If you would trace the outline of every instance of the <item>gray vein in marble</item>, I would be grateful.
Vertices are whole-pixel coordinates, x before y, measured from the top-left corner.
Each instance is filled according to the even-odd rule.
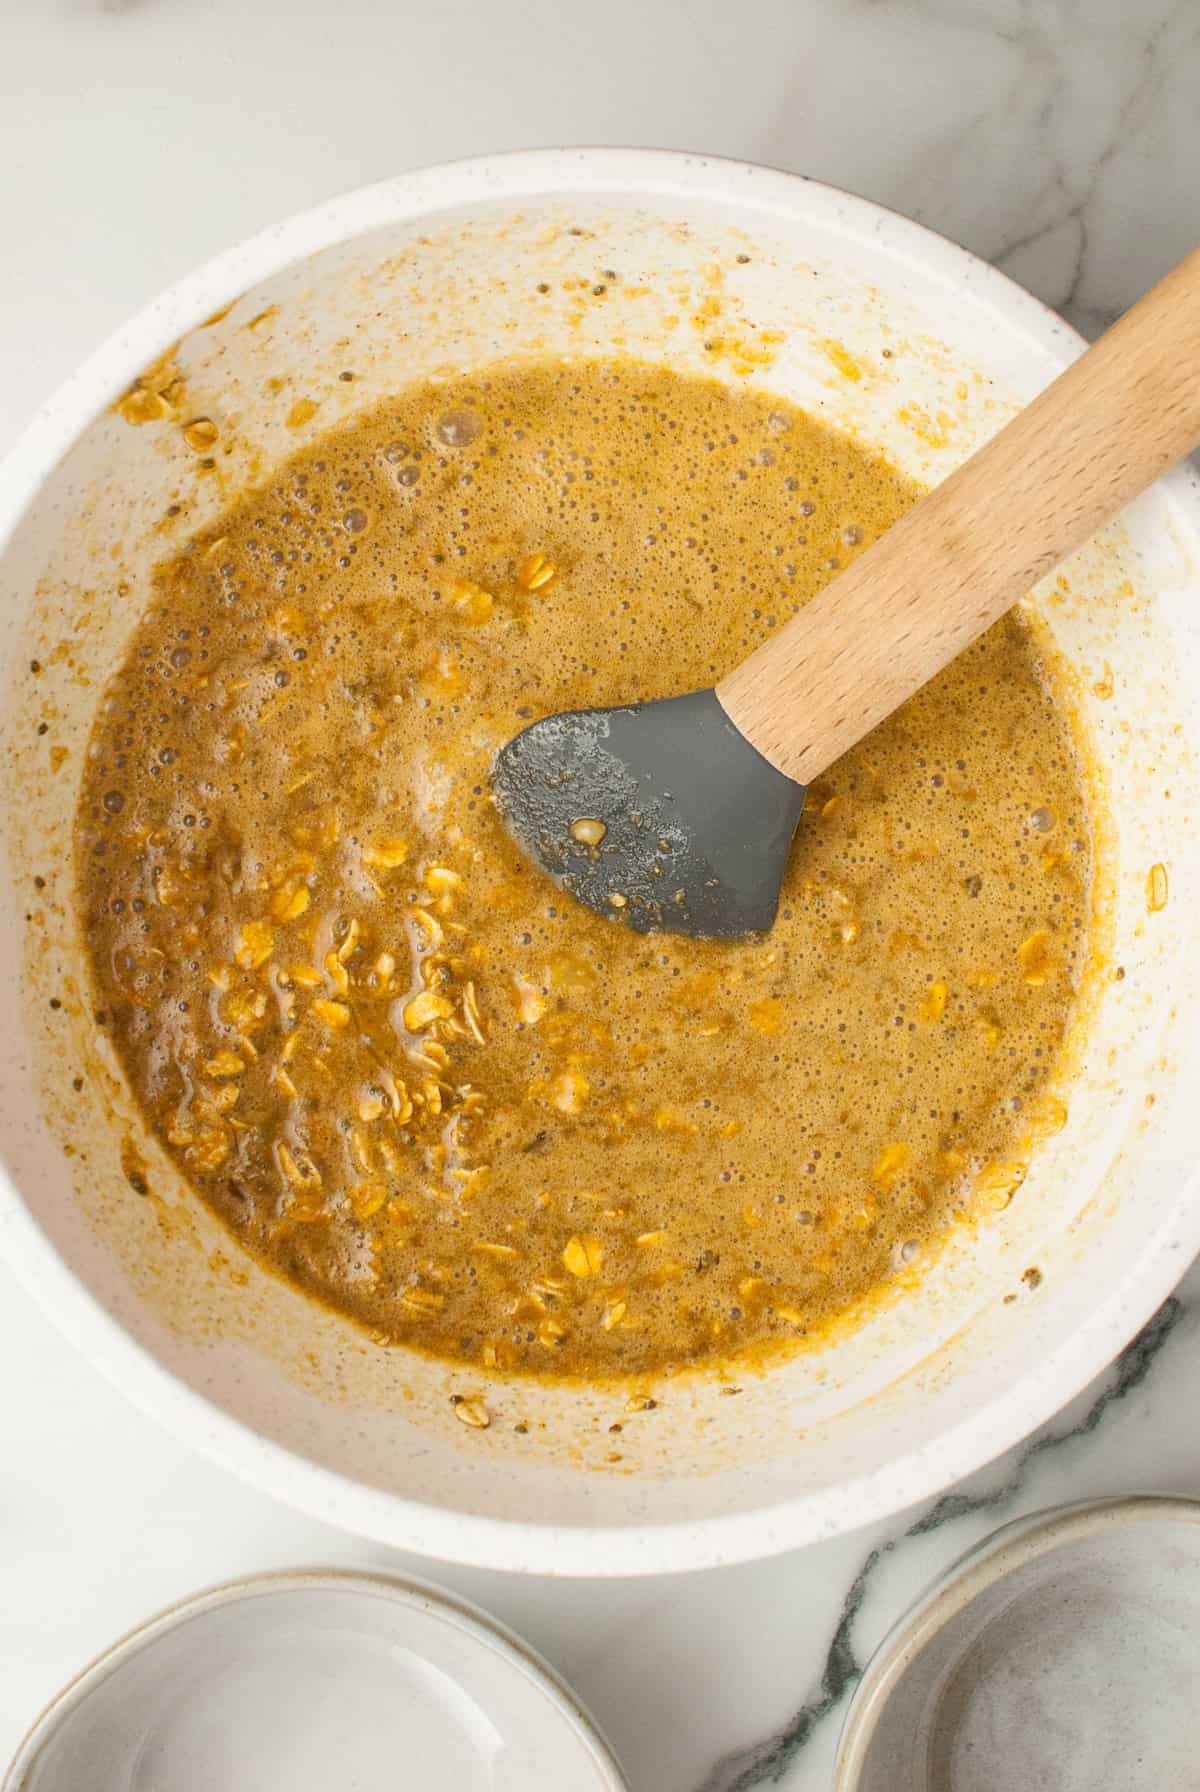
[[[1108,1382],[1078,1422],[1064,1431],[1046,1431],[1033,1438],[1017,1456],[1010,1474],[1001,1485],[979,1495],[955,1490],[941,1497],[902,1532],[870,1550],[847,1591],[822,1674],[820,1686],[781,1730],[767,1740],[724,1757],[696,1792],[752,1792],[752,1788],[780,1783],[816,1731],[837,1709],[864,1671],[854,1646],[854,1628],[880,1563],[903,1543],[982,1512],[999,1511],[1020,1493],[1031,1465],[1040,1455],[1095,1432],[1111,1408],[1144,1383],[1185,1308],[1173,1295],[1115,1361]]]
[[[823,22],[837,36],[841,54],[862,71],[856,94],[833,82],[829,94],[813,88],[808,57],[797,62],[794,79],[806,102],[798,118],[794,86],[789,86],[760,141],[759,154],[864,193],[944,233],[997,264],[1091,335],[1098,333],[1191,245],[1200,172],[1194,152],[1195,110],[1183,70],[1193,67],[1200,44],[1200,7],[1184,0],[969,0],[804,0],[811,28]],[[909,98],[902,106],[886,76],[890,68]]]
[[[1081,193],[1062,209],[998,251],[994,258],[1000,268],[1068,224],[1077,232],[1075,255],[1065,292],[1056,301],[1056,307],[1089,335],[1097,334],[1114,320],[1116,313],[1107,309],[1089,310],[1078,305],[1090,247],[1088,215],[1100,192],[1108,168],[1151,117],[1167,71],[1164,62],[1170,17],[1155,22],[1140,47],[1137,77],[1120,106],[1109,133],[1108,141],[1086,176]],[[1064,79],[1058,74],[1035,120],[1038,137],[1046,144],[1050,143],[1056,108],[1063,97]],[[1070,188],[1068,169],[1059,151],[1052,151],[1052,184],[1065,198]]]

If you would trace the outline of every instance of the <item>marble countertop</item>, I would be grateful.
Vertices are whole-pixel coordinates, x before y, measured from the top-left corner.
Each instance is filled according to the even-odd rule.
[[[349,0],[328,8],[291,0],[0,0],[0,223],[7,262],[0,288],[0,451],[59,379],[129,312],[195,263],[288,210],[410,166],[495,149],[556,143],[652,143],[701,149],[806,171],[918,217],[992,259],[1090,332],[1101,327],[1194,243],[1200,200],[1200,16],[1176,0],[802,0],[607,0],[603,8],[568,0],[441,0],[422,8]],[[635,1792],[825,1792],[847,1695],[872,1647],[919,1588],[972,1543],[1009,1517],[1063,1500],[1137,1489],[1200,1494],[1200,1431],[1194,1425],[1200,1270],[1110,1370],[1044,1432],[938,1502],[871,1531],[767,1563],[654,1582],[554,1582],[428,1565],[336,1532],[253,1493],[160,1433],[71,1352],[0,1265],[0,1761],[6,1760],[36,1709],[80,1664],[154,1609],[211,1581],[275,1565],[330,1562],[428,1574],[485,1605],[536,1644],[579,1689],[626,1762]]]

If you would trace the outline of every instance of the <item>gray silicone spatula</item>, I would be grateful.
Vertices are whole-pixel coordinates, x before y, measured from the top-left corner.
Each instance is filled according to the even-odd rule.
[[[1037,581],[1200,440],[1200,250],[1195,250],[983,448],[918,504],[768,641],[711,689],[614,708],[558,713],[531,724],[500,751],[494,770],[494,798],[519,844],[559,885],[589,906],[644,931],[660,929],[732,939],[770,927],[808,784],[994,622]]]

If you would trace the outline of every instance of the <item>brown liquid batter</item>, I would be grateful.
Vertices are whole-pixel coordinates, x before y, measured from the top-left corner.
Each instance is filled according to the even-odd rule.
[[[894,520],[917,493],[889,467],[796,410],[631,363],[517,365],[407,393],[316,444],[166,566],[97,721],[77,820],[78,880],[100,1006],[148,1122],[200,1192],[251,1250],[385,1338],[466,1361],[553,1374],[633,1373],[795,1342],[936,1246],[957,1212],[1012,1197],[1032,1133],[1063,1115],[1048,1091],[1086,954],[1090,875],[1085,806],[1072,741],[1028,632],[1013,618],[998,626],[813,787],[771,936],[734,944],[638,935],[576,906],[522,860],[489,804],[489,768],[496,749],[532,716],[710,685]]]

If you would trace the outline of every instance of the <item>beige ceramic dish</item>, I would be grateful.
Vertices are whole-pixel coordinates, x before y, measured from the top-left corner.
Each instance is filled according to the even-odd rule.
[[[834,1792],[1027,1792],[1032,1786],[1079,1792],[1107,1785],[1125,1792],[1192,1792],[1200,1783],[1195,1737],[1200,1685],[1200,1502],[1147,1496],[1104,1500],[1034,1515],[1001,1529],[953,1567],[892,1631],[868,1666],[848,1716],[835,1771]]]
[[[762,1377],[677,1379],[631,1412],[628,1389],[551,1387],[490,1378],[384,1349],[251,1263],[191,1196],[143,1127],[90,1009],[71,897],[70,824],[90,719],[160,558],[315,431],[419,374],[445,379],[501,355],[629,353],[787,395],[888,452],[908,474],[936,480],[1079,350],[1071,331],[1008,281],[943,240],[858,199],[763,169],[646,152],[577,151],[505,157],[402,177],[281,225],[201,271],[133,321],[53,399],[0,474],[0,637],[6,696],[0,987],[11,1020],[0,1049],[0,1245],[92,1362],[193,1444],[277,1495],[389,1543],[496,1566],[593,1574],[667,1571],[764,1554],[875,1520],[943,1487],[1033,1428],[1090,1379],[1153,1311],[1200,1246],[1192,1091],[1200,1084],[1197,713],[1200,684],[1200,500],[1188,473],[1163,481],[1030,602],[1063,661],[1097,765],[1109,948],[1062,1133],[1046,1142],[1008,1212],[951,1242],[927,1276],[841,1338]],[[176,379],[158,417],[135,427],[111,406],[162,356]],[[470,1431],[455,1418],[454,1395],[481,1400],[492,1423]],[[216,444],[198,454],[182,426],[201,416],[216,424]]]

